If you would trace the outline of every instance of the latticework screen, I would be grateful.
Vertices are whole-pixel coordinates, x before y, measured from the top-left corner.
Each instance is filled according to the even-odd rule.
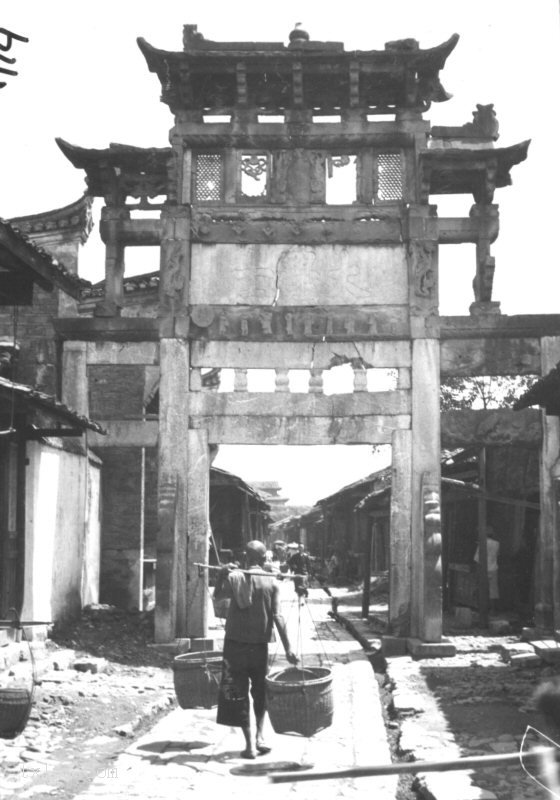
[[[223,157],[219,154],[199,154],[196,158],[195,185],[195,195],[196,201],[202,202],[221,201],[223,194]]]
[[[401,156],[397,153],[390,153],[388,154],[379,154],[378,159],[378,199],[382,201],[385,200],[398,200],[402,198],[402,185]]]

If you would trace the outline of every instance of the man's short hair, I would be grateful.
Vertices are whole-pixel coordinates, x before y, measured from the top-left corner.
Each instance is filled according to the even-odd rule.
[[[245,552],[249,555],[262,556],[266,556],[266,547],[261,541],[257,540],[252,540],[247,543],[245,547]]]

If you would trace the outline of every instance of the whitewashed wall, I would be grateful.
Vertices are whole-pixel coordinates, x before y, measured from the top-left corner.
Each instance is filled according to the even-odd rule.
[[[30,442],[27,448],[25,546],[24,598],[22,617],[38,621],[52,621],[78,613],[82,605],[98,601],[99,569],[99,469],[83,456],[40,443]]]

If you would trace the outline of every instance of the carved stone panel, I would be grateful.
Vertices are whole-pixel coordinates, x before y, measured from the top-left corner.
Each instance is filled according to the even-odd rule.
[[[477,445],[503,445],[514,444],[538,447],[542,439],[541,413],[530,408],[523,411],[513,411],[509,409],[502,410],[472,410],[450,411],[443,413],[441,419],[441,446],[445,448],[462,447]]]
[[[325,245],[321,247],[269,245],[192,245],[192,270],[191,301],[195,304],[328,305],[407,304],[408,295],[406,254],[401,246],[358,247],[334,245]]]
[[[404,339],[409,337],[410,330],[407,306],[371,306],[349,307],[329,306],[328,311],[324,308],[284,306],[216,306],[196,305],[190,307],[191,326],[190,335],[193,339],[268,341],[299,341],[307,339],[316,340],[341,340]]]

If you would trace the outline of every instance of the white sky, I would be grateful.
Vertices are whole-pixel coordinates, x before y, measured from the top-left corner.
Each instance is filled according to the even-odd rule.
[[[161,101],[158,77],[149,72],[135,41],[139,35],[159,49],[181,50],[183,24],[195,24],[208,40],[286,41],[295,23],[300,21],[313,39],[343,41],[346,49],[383,49],[385,41],[415,37],[424,49],[439,44],[456,32],[462,37],[441,74],[443,86],[454,96],[444,104],[434,104],[424,118],[435,124],[460,125],[471,120],[477,103],[493,103],[501,126],[497,147],[532,139],[527,162],[512,169],[513,185],[497,191],[494,201],[500,204],[501,232],[492,252],[496,259],[494,299],[501,302],[502,313],[559,313],[560,281],[556,241],[559,214],[558,191],[560,174],[558,151],[559,0],[384,0],[355,0],[347,6],[323,0],[286,0],[276,5],[256,0],[221,1],[197,4],[176,0],[47,0],[3,0],[0,9],[0,26],[30,38],[28,43],[15,42],[7,56],[16,58],[17,77],[0,77],[8,83],[0,92],[0,202],[0,215],[7,218],[61,207],[75,201],[85,190],[84,175],[63,157],[54,141],[57,136],[80,146],[103,148],[114,142],[143,146],[166,147],[173,117]],[[296,503],[318,498],[376,469],[367,448],[329,448],[331,456],[312,457],[314,449],[272,448],[272,457],[253,448],[250,459],[220,454],[217,464],[250,479],[277,479]],[[471,282],[474,275],[474,255],[461,256],[466,246],[441,256],[442,313],[467,313],[472,297]],[[82,276],[94,281],[103,279],[103,255],[95,228],[83,252]],[[467,214],[473,199],[461,197],[454,207],[439,205],[440,213]],[[159,268],[156,257],[142,271]]]

